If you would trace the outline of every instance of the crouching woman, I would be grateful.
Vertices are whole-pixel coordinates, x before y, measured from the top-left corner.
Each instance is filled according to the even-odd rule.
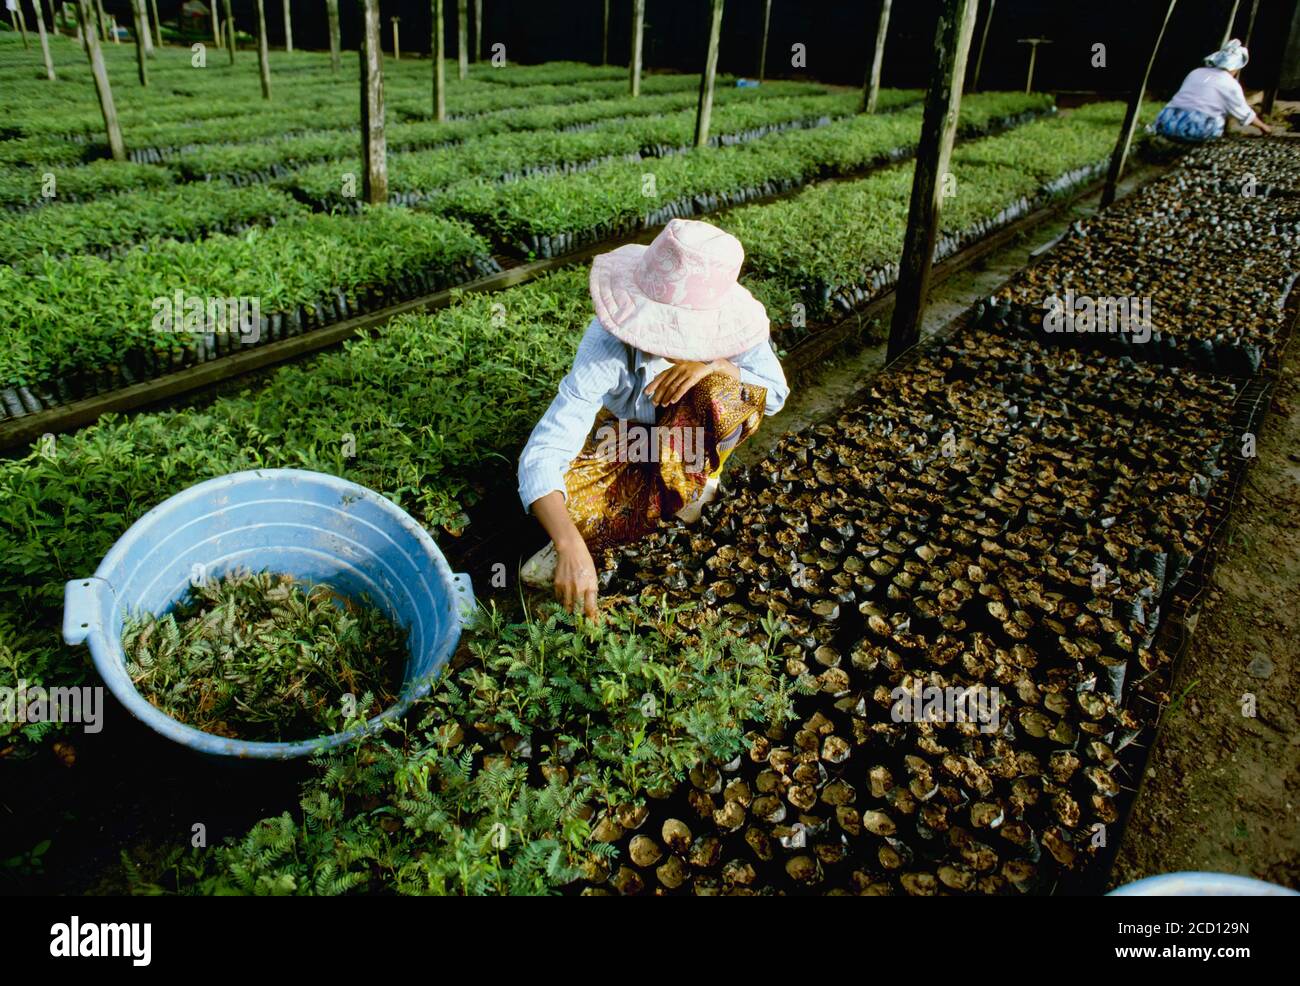
[[[628,244],[594,259],[588,281],[595,311],[553,402],[530,436],[519,461],[519,492],[523,505],[542,525],[551,542],[524,565],[520,578],[533,587],[551,586],[567,610],[580,605],[589,618],[597,615],[598,584],[592,552],[635,541],[654,529],[661,517],[696,521],[704,504],[715,497],[723,465],[733,450],[755,433],[763,418],[781,410],[790,391],[769,339],[769,321],[763,306],[737,280],[745,252],[736,238],[705,222],[673,219],[649,246]]]
[[[1249,51],[1234,38],[1218,51],[1205,58],[1203,66],[1195,69],[1187,75],[1179,90],[1159,114],[1155,123],[1155,132],[1173,140],[1188,143],[1200,143],[1216,139],[1223,135],[1227,117],[1232,116],[1244,127],[1252,125],[1263,134],[1271,134],[1271,128],[1261,120],[1248,103],[1239,79],[1240,72],[1249,61]]]

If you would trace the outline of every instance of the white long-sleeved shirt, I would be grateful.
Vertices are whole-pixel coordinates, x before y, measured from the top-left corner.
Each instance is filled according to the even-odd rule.
[[[644,392],[649,382],[672,364],[668,360],[641,352],[611,335],[593,316],[580,343],[571,369],[561,382],[555,399],[532,431],[518,464],[519,495],[526,512],[536,500],[553,491],[565,492],[564,476],[584,445],[602,405],[620,419],[649,425],[656,421],[656,406]],[[784,405],[790,391],[782,369],[768,339],[730,360],[739,370],[741,383],[766,388],[765,415],[776,414]]]
[[[1178,91],[1167,105],[1172,108],[1196,111],[1221,120],[1231,116],[1244,126],[1250,124],[1256,116],[1248,103],[1240,83],[1226,70],[1210,67],[1199,67],[1189,73]]]

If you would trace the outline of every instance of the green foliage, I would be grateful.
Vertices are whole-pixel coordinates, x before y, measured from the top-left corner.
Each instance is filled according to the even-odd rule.
[[[405,635],[374,606],[341,599],[327,586],[298,586],[291,577],[264,573],[235,573],[192,589],[189,598],[161,618],[149,613],[127,618],[121,635],[127,671],[140,694],[172,718],[208,733],[256,741],[293,741],[340,732],[348,719],[370,720],[396,701],[409,653]]]
[[[163,51],[163,64],[149,67],[156,83],[147,89],[115,88],[121,128],[128,147],[180,147],[196,144],[278,137],[288,132],[356,128],[359,117],[355,68],[351,80],[331,75],[323,56],[315,54],[318,71],[283,73],[277,56],[275,100],[269,107],[260,101],[256,68],[212,64],[213,59],[201,74],[189,67],[189,52]],[[89,78],[74,87],[65,78],[53,87],[31,78],[11,84],[16,92],[6,114],[7,127],[23,136],[64,136],[101,142],[103,123]],[[510,109],[625,97],[626,81],[602,79],[563,83],[511,86],[473,80],[463,82],[448,79],[448,113],[459,116],[476,116]],[[389,62],[385,65],[386,103],[390,122],[427,117],[430,112],[428,64]],[[698,89],[699,75],[647,75],[642,88],[647,94],[692,93]],[[821,88],[804,83],[781,83],[777,88],[817,91]],[[73,73],[85,69],[84,53],[76,52]]]
[[[27,850],[4,859],[0,860],[0,885],[6,882],[39,876],[44,872],[44,857],[52,843],[47,839],[39,842]]]
[[[231,232],[245,226],[266,225],[307,212],[305,207],[280,191],[260,186],[236,188],[221,181],[123,193],[80,204],[58,203],[10,216],[0,216],[0,263],[15,265],[42,254],[55,257],[83,253],[98,254],[151,238],[199,239],[216,232]]]
[[[695,765],[729,761],[744,749],[742,724],[791,718],[790,696],[776,673],[775,638],[753,644],[718,624],[686,634],[671,616],[629,607],[611,611],[600,625],[558,614],[513,625],[491,612],[471,641],[469,663],[458,668],[402,726],[318,761],[318,773],[302,789],[300,819],[287,814],[259,822],[245,836],[212,849],[173,854],[163,867],[171,872],[150,877],[131,866],[136,892],[167,890],[206,894],[334,894],[365,891],[413,894],[540,894],[553,892],[578,878],[594,858],[609,855],[608,847],[593,841],[589,819],[595,807],[639,804],[650,790],[679,784]]]
[[[534,238],[566,233],[619,232],[640,228],[647,218],[674,201],[703,202],[706,213],[742,193],[806,183],[816,178],[861,171],[911,152],[919,136],[920,108],[882,115],[856,116],[814,129],[779,133],[736,146],[703,149],[654,161],[608,163],[576,175],[532,177],[503,186],[489,181],[465,182],[449,190],[429,207],[463,218],[502,241],[528,250]],[[1043,97],[1000,94],[979,94],[967,100],[962,112],[979,114],[979,131],[987,128],[989,114],[981,111],[986,103],[1001,112],[1023,113],[1043,106]],[[647,175],[654,176],[654,188],[647,188]]]
[[[645,149],[685,149],[693,142],[694,108],[613,121],[580,131],[535,129],[485,135],[467,143],[402,154],[389,154],[389,191],[394,194],[437,195],[455,183],[477,178],[515,178],[530,172],[638,155]],[[730,102],[720,106],[713,116],[714,135],[740,134],[753,129],[806,122],[851,113],[857,96],[837,94],[828,96],[806,96]],[[279,183],[300,198],[327,206],[344,204],[340,175],[359,172],[360,161],[347,159],[304,167]],[[425,124],[410,124],[407,129],[429,126]]]
[[[900,256],[907,219],[913,172],[911,164],[899,164],[853,181],[816,185],[786,200],[731,211],[718,222],[746,246],[748,273],[745,284],[760,284],[769,297],[782,298],[777,289],[801,298],[812,312],[824,313],[834,292],[870,282]],[[1123,106],[1106,103],[1110,124],[1103,126],[1101,108],[1083,121],[1072,115],[1039,120],[993,136],[960,144],[954,149],[951,162],[952,194],[944,197],[941,213],[942,235],[958,237],[975,227],[993,222],[1008,206],[1052,193],[1063,176],[1100,165],[1109,156]],[[793,137],[814,138],[825,131],[813,131]],[[1014,104],[993,104],[1003,112],[1014,108]]]
[[[0,655],[0,686],[24,676],[30,683],[70,685],[84,680],[89,667],[84,650],[65,647],[59,636],[64,581],[88,574],[131,523],[164,498],[205,479],[254,467],[302,467],[343,476],[391,497],[430,527],[454,523],[479,494],[481,478],[488,472],[514,472],[508,452],[520,446],[566,372],[583,329],[591,317],[585,270],[568,270],[495,295],[468,295],[436,314],[405,316],[389,324],[382,335],[354,340],[339,351],[279,370],[263,388],[221,398],[204,407],[105,418],[25,457],[0,463]],[[343,452],[346,434],[356,436],[356,455]]]
[[[186,333],[156,330],[154,298],[170,298],[178,291],[197,298],[258,297],[262,315],[292,310],[340,290],[352,306],[416,271],[433,271],[454,284],[475,275],[474,261],[489,254],[487,243],[460,223],[404,210],[380,208],[355,216],[301,215],[266,229],[253,229],[236,236],[216,234],[198,243],[156,239],[111,261],[87,255],[29,261],[22,269],[0,268],[0,382],[36,383],[81,370],[92,370],[117,363],[132,348],[150,350],[166,358],[189,343]]]
[[[387,124],[385,138],[390,155],[457,144],[471,153],[479,139],[512,132],[558,132],[591,125],[603,126],[616,133],[621,126],[648,124],[663,114],[691,114],[698,98],[693,92],[671,91],[632,99],[620,94],[617,98],[583,99],[545,105],[516,107],[470,117],[450,119],[441,123],[419,118],[426,111],[420,110],[415,119]],[[281,133],[276,140],[228,143],[190,142],[173,157],[178,171],[187,178],[200,179],[208,175],[269,172],[275,169],[296,169],[313,162],[353,159],[357,152],[357,136],[351,132],[335,130],[294,135]],[[746,89],[720,89],[714,94],[717,110],[760,106],[786,97],[827,100],[818,87],[796,83],[780,83],[778,89],[757,94]],[[891,100],[915,101],[915,93],[889,89]],[[184,133],[172,136],[156,135],[156,139],[185,139]]]
[[[48,174],[54,176],[56,201],[76,202],[121,192],[163,188],[174,181],[174,173],[168,168],[152,165],[102,160],[77,165],[53,164],[37,159],[29,167],[11,165],[0,168],[0,207],[35,206],[42,203]]]

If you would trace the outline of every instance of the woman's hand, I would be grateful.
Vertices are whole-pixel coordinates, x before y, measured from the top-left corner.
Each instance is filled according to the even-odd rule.
[[[1273,128],[1257,117],[1252,124],[1264,135],[1269,135],[1273,132]]]
[[[720,359],[708,363],[672,359],[673,366],[661,373],[646,387],[645,392],[656,406],[666,406],[676,403],[705,377],[712,373],[720,372],[739,380],[739,369],[728,360]]]
[[[596,568],[589,550],[581,538],[561,543],[556,541],[557,563],[554,584],[556,597],[568,612],[573,612],[579,604],[588,619],[594,620],[598,619],[598,585]]]
[[[596,569],[589,550],[568,512],[563,494],[557,490],[547,494],[531,504],[531,511],[543,526],[555,546],[557,557],[557,565],[553,584],[556,597],[570,613],[576,604],[580,604],[588,618],[594,620],[598,618],[598,586]]]

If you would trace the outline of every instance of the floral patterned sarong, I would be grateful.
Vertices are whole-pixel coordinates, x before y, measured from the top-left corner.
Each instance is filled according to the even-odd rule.
[[[1193,110],[1166,106],[1160,111],[1155,123],[1155,128],[1158,133],[1170,139],[1188,142],[1201,142],[1221,137],[1224,130],[1224,118],[1215,117]]]
[[[568,512],[591,551],[633,542],[653,530],[662,517],[670,517],[699,496],[709,479],[719,475],[730,453],[758,430],[766,400],[766,388],[742,383],[718,372],[701,379],[677,404],[657,409],[655,427],[619,420],[603,408],[585,445],[565,476]]]

